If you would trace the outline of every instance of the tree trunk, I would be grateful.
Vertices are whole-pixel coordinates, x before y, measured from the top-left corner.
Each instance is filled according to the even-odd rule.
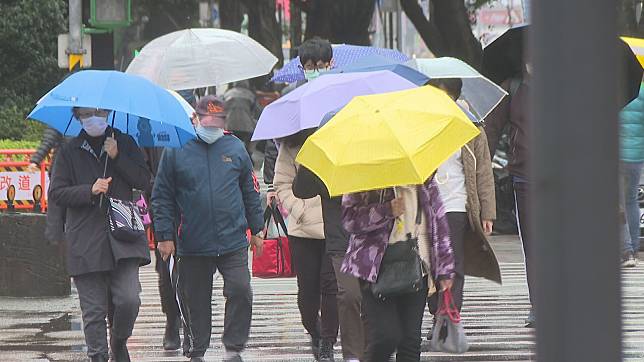
[[[340,1],[332,0],[311,0],[304,2],[303,7],[307,14],[307,19],[305,37],[307,39],[318,37],[326,39],[333,43],[342,43],[358,45],[370,45],[369,28],[375,7],[376,0],[344,0]]]
[[[249,20],[248,28],[249,36],[261,44],[277,57],[278,61],[276,67],[282,67],[284,59],[282,49],[282,31],[276,19],[276,8],[274,0],[242,0],[246,7]]]
[[[295,58],[297,55],[298,49],[302,42],[302,23],[301,8],[299,2],[295,0],[291,0],[290,5],[290,12],[291,16],[290,21],[290,58]]]
[[[243,19],[244,10],[243,8],[243,4],[237,0],[220,0],[219,3],[220,20],[220,24],[222,29],[230,30],[238,32],[241,32],[241,26]]]
[[[403,11],[414,25],[429,49],[437,56],[451,56],[462,60],[480,70],[482,62],[482,50],[480,42],[473,35],[466,8],[463,0],[431,0],[430,19],[426,18],[417,0],[400,0]]]

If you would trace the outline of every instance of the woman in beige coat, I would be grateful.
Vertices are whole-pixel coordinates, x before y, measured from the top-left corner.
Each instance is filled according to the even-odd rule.
[[[501,283],[501,275],[497,260],[486,237],[492,233],[493,224],[496,217],[496,207],[494,181],[489,150],[485,133],[481,127],[477,125],[482,132],[454,154],[437,170],[436,179],[448,219],[455,258],[456,274],[452,291],[456,307],[461,310],[463,299],[464,274],[482,277]],[[462,81],[457,78],[431,80],[429,84],[442,89],[456,101],[460,96]],[[437,311],[438,297],[434,294],[429,300],[430,313]],[[459,101],[459,105],[467,107]]]
[[[303,325],[311,337],[311,346],[315,359],[321,361],[333,361],[333,346],[337,339],[339,324],[336,296],[337,292],[337,284],[331,259],[326,250],[321,201],[319,196],[309,199],[301,199],[294,197],[292,186],[299,165],[294,161],[306,138],[315,130],[305,130],[281,140],[275,168],[274,185],[278,198],[288,213],[288,236],[298,284],[298,305]]]

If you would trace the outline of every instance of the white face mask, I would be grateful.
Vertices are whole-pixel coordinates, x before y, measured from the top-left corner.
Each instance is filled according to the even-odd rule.
[[[107,117],[92,116],[87,118],[81,119],[82,127],[88,135],[92,137],[96,137],[104,135],[107,127],[108,126],[107,121]]]
[[[218,127],[206,127],[199,125],[195,126],[195,130],[200,139],[209,144],[212,144],[224,135],[223,129]]]

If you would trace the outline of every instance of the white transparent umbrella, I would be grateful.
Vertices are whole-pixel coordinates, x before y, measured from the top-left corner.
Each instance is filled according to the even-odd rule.
[[[452,78],[461,78],[463,82],[462,93],[461,98],[465,100],[469,105],[471,112],[480,120],[484,119],[501,101],[508,94],[505,90],[481,74],[468,64],[458,59],[449,57],[443,57],[439,58],[433,58],[413,59],[405,64],[419,71],[427,76],[431,79]]]
[[[268,74],[273,68],[277,61],[276,57],[260,44],[251,38],[242,34],[228,30],[204,28],[196,28],[177,31],[157,38],[148,43],[134,59],[127,68],[126,73],[137,74],[165,88],[177,90],[209,87],[256,77]]]

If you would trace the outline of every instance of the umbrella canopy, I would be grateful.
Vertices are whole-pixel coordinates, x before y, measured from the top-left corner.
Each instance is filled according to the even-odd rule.
[[[524,59],[524,38],[528,28],[527,24],[515,27],[509,29],[490,42],[484,47],[483,58],[483,74],[499,85],[507,79],[517,76],[521,76],[525,62]]]
[[[157,38],[148,43],[134,59],[127,68],[127,73],[140,75],[163,87],[176,90],[208,87],[251,78],[268,74],[277,62],[277,58],[252,38],[236,32],[219,29],[196,28],[177,31]]]
[[[426,181],[438,167],[456,151],[480,132],[455,103],[443,92],[433,87],[427,86],[396,92],[356,97],[333,117],[329,122],[308,138],[297,156],[297,162],[314,172],[326,185],[331,196],[403,185],[420,184]]]
[[[622,40],[628,44],[642,66],[644,66],[644,39],[639,38],[625,37],[621,37]]]
[[[252,138],[253,141],[280,138],[294,134],[304,129],[317,128],[326,113],[346,105],[354,96],[380,93],[413,88],[417,85],[389,71],[325,75],[296,89],[268,105],[263,111],[259,119]]]
[[[84,70],[71,75],[41,98],[28,117],[46,124],[66,135],[76,135],[82,129],[79,121],[73,120],[72,107],[87,107],[114,110],[107,120],[116,128],[134,137],[138,144],[143,147],[179,147],[195,137],[195,132],[190,120],[191,108],[189,104],[173,94],[143,78],[116,71]]]
[[[484,119],[501,101],[508,93],[495,83],[485,77],[468,64],[458,59],[449,57],[440,57],[442,58],[424,59],[416,59],[410,60],[407,64],[432,79],[459,78],[463,81],[462,93],[461,97],[469,104],[470,110],[478,120]]]
[[[396,50],[383,48],[342,44],[333,46],[333,57],[334,67],[341,67],[353,63],[362,58],[368,55],[377,55],[395,61],[404,62],[410,59],[407,56]],[[271,81],[275,82],[292,83],[299,81],[305,80],[304,74],[301,68],[302,67],[298,56],[290,61],[281,69],[276,72]]]
[[[373,55],[366,55],[355,62],[347,65],[335,68],[325,74],[351,73],[358,72],[367,72],[383,70],[388,70],[410,81],[419,86],[425,85],[429,79],[426,75],[400,62],[385,58],[379,55],[371,54]]]
[[[500,84],[507,79],[514,77],[519,77],[522,75],[524,63],[524,42],[526,38],[526,34],[529,29],[529,25],[525,25],[512,28],[503,33],[484,48],[483,59],[483,74],[498,84]],[[642,66],[629,46],[623,40],[616,38],[619,57],[619,65],[621,70],[620,79],[619,105],[622,107],[634,100],[639,94],[639,89],[642,79],[643,71]]]

